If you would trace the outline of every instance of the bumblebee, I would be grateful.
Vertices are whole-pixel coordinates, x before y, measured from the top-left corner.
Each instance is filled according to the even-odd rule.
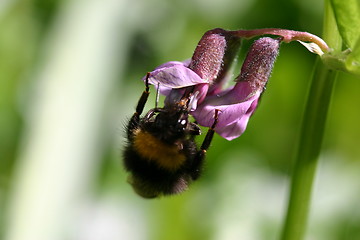
[[[178,194],[186,190],[191,183],[199,178],[202,172],[206,152],[210,145],[214,134],[214,129],[218,120],[218,111],[215,112],[213,125],[209,128],[202,144],[199,149],[194,138],[201,134],[200,127],[189,119],[190,109],[189,105],[194,92],[190,90],[186,91],[179,101],[166,105],[161,108],[156,107],[149,110],[142,118],[141,116],[150,93],[149,90],[148,75],[145,82],[145,90],[142,94],[138,102],[136,109],[127,126],[127,142],[123,154],[123,159],[125,170],[130,174],[128,180],[137,194],[145,198],[154,198],[166,195]]]

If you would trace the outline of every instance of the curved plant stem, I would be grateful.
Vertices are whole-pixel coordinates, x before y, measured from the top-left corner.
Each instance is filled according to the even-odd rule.
[[[326,52],[330,49],[329,48],[325,41],[315,35],[312,34],[307,32],[302,32],[290,30],[274,28],[267,28],[263,29],[245,30],[228,31],[231,35],[237,36],[241,38],[252,38],[258,36],[267,34],[280,36],[282,37],[284,42],[288,43],[294,41],[299,41],[312,42],[316,44],[325,52]]]
[[[326,119],[333,88],[335,80],[337,76],[337,72],[328,68],[322,63],[321,59],[317,59],[314,71],[312,76],[311,85],[304,114],[298,148],[292,178],[291,188],[287,214],[281,240],[299,240],[303,239],[306,229],[308,214],[310,207],[312,187],[321,147]],[[341,41],[329,2],[325,1],[324,38],[331,47],[335,50],[341,50]]]

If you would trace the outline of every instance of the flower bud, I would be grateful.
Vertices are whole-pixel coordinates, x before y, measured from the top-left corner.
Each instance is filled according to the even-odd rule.
[[[226,31],[218,28],[209,31],[205,33],[199,42],[195,50],[190,63],[189,68],[199,75],[203,79],[211,83],[213,81],[217,78],[222,66],[226,48],[227,43],[225,35]]]
[[[241,74],[237,77],[236,81],[238,82],[245,81],[249,83],[249,87],[251,88],[253,93],[263,90],[270,76],[274,63],[279,52],[280,39],[275,39],[267,37],[258,39],[254,42],[250,49],[242,66],[241,70]]]

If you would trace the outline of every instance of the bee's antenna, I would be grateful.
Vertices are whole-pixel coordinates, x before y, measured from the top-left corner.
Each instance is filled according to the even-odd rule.
[[[157,86],[156,97],[155,108],[157,109],[158,108],[159,96],[159,89],[160,83],[158,83]]]

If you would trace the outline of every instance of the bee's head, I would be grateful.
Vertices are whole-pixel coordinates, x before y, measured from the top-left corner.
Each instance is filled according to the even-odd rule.
[[[166,111],[162,111],[155,115],[149,126],[149,129],[146,129],[159,139],[171,143],[182,138],[186,135],[188,127],[189,121],[189,116],[188,112],[180,110],[179,111],[167,110]]]

